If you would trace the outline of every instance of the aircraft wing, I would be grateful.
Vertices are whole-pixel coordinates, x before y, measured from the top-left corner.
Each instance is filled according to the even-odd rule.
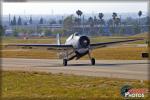
[[[106,42],[96,43],[90,44],[91,49],[100,48],[110,46],[115,44],[119,44],[124,43],[132,42],[140,40],[144,40],[142,39],[132,39],[128,40],[124,40],[120,41]]]
[[[22,47],[27,48],[38,47],[47,48],[49,50],[67,50],[65,49],[69,50],[67,49],[73,49],[73,46],[71,45],[59,44],[61,45],[53,44],[11,44],[6,46],[11,46]]]

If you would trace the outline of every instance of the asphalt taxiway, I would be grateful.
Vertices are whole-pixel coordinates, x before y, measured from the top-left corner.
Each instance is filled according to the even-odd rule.
[[[148,64],[149,64],[148,60],[96,60],[96,65],[93,66],[91,65],[89,60],[75,60],[68,62],[68,66],[65,66],[65,68],[62,64],[62,60],[57,60],[59,59],[54,60],[50,59],[32,59],[14,58],[1,58],[1,62],[2,70],[6,70],[6,71],[10,70],[25,71],[33,71],[42,72],[59,73],[70,74],[79,75],[94,76],[101,77],[118,78],[133,79],[144,80],[148,80],[149,76],[148,78],[149,73],[148,72],[149,68]]]

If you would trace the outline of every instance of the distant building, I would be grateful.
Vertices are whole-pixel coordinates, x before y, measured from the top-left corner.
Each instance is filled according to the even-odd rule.
[[[13,34],[13,30],[11,29],[6,29],[5,32],[6,37],[7,36],[11,36]]]
[[[30,25],[20,25],[12,26],[12,28],[16,28],[17,26],[17,28],[28,29],[34,29],[35,30],[44,28],[45,29],[51,29],[53,31],[59,29],[63,29],[63,25],[61,24],[39,24],[35,25],[34,24]]]
[[[38,28],[45,28],[53,30],[62,29],[63,29],[63,25],[61,24],[40,24],[39,23]]]

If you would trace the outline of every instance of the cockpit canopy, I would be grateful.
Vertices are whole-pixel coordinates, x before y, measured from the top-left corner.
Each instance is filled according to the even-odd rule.
[[[76,32],[75,31],[74,36],[79,36],[79,34],[80,33]]]

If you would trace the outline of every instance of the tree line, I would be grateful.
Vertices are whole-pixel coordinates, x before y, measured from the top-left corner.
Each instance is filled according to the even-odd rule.
[[[27,21],[23,22],[22,18],[19,16],[17,20],[16,16],[14,16],[12,20],[11,20],[9,24],[13,26],[16,25],[27,25],[28,24]],[[33,20],[32,22],[32,17],[30,15],[29,24],[32,24]]]
[[[141,18],[142,14],[142,11],[140,11],[136,14],[140,17],[137,19],[133,19],[129,17],[123,20],[122,21],[121,16],[118,16],[118,13],[114,12],[112,14],[112,18],[111,18],[107,20],[104,19],[105,15],[101,12],[98,13],[97,16],[90,16],[87,18],[85,18],[84,13],[80,10],[78,10],[75,12],[77,16],[73,15],[70,15],[66,17],[65,18],[58,21],[54,20],[54,19],[48,22],[50,24],[54,24],[58,23],[61,24],[63,29],[60,29],[53,31],[51,29],[41,28],[37,28],[36,32],[40,32],[39,33],[43,32],[47,35],[55,33],[64,33],[65,35],[69,35],[75,32],[78,32],[82,34],[95,35],[105,35],[109,33],[110,34],[122,35],[127,33],[132,34],[132,33],[135,34],[143,32],[141,30],[141,29],[140,25],[143,23],[143,19]],[[23,25],[27,25],[29,24],[36,25],[32,22],[35,22],[32,20],[32,16],[30,16],[29,20],[24,21],[20,16],[17,19],[15,15],[11,21],[10,20],[10,25],[12,26]],[[15,35],[16,35],[20,32],[30,33],[34,33],[36,31],[33,29],[23,29],[15,27]],[[41,17],[38,22],[38,24],[45,24],[46,20],[42,17]],[[132,25],[132,27],[130,26],[125,26],[128,25]]]
[[[114,12],[112,14],[112,18],[108,19],[109,20],[104,20],[105,15],[101,12],[96,16],[91,16],[87,19],[84,18],[84,15],[82,11],[77,9],[76,14],[79,17],[75,17],[74,15],[71,15],[65,18],[64,21],[64,28],[69,32],[74,32],[76,31],[84,34],[85,33],[91,35],[99,35],[97,34],[104,35],[106,33],[114,34],[118,35],[122,35],[128,33],[134,34],[141,33],[141,28],[140,26],[142,25],[141,21],[142,11],[140,11],[136,14],[139,16],[138,21],[135,19],[130,18],[124,19],[122,21],[121,16],[118,16],[118,13]],[[128,26],[131,25],[133,26]]]
[[[16,16],[13,16],[13,18],[9,23],[9,25],[13,26],[18,25],[29,25],[27,24],[32,25],[33,25],[33,20],[31,15],[29,19],[30,20],[26,20],[24,21],[22,17],[21,19],[20,15],[17,20]],[[42,16],[39,20],[38,24],[45,24],[46,21]],[[57,23],[56,20],[52,20],[48,23],[51,24],[56,24]],[[58,24],[62,24],[62,20],[57,21],[60,23]]]

